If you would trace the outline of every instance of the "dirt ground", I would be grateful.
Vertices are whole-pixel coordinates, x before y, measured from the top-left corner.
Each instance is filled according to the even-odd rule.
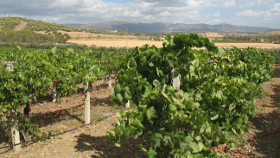
[[[123,157],[134,158],[137,156],[144,157],[145,153],[139,151],[137,145],[145,141],[142,139],[136,140],[130,139],[126,145],[130,148],[122,149],[112,147],[106,142],[105,135],[107,130],[112,129],[116,126],[116,112],[117,112],[124,108],[120,108],[114,107],[110,100],[112,93],[113,95],[112,89],[109,89],[106,81],[104,86],[101,80],[96,81],[98,82],[93,83],[93,87],[98,87],[93,91],[91,93],[91,120],[92,124],[79,128],[79,127],[84,125],[84,104],[85,98],[83,94],[83,86],[80,84],[78,85],[79,89],[77,94],[67,97],[62,97],[61,100],[62,101],[61,105],[47,101],[41,101],[38,103],[33,103],[31,106],[30,120],[38,125],[39,128],[43,131],[57,130],[63,132],[67,132],[63,135],[54,136],[44,142],[24,144],[20,152],[15,152],[10,148],[4,148],[8,143],[7,137],[5,137],[6,129],[0,127],[0,157],[18,157],[26,158],[49,157],[55,158],[62,157],[68,158],[77,157]],[[113,77],[112,85],[114,86],[115,82]],[[24,141],[21,135],[21,141],[24,142]],[[23,111],[24,107],[19,110]],[[46,99],[51,96],[47,96]]]
[[[252,124],[250,124],[250,132],[243,135],[245,139],[240,139],[239,144],[236,148],[235,153],[236,157],[250,157],[259,158],[263,157],[268,158],[280,158],[279,148],[280,150],[280,90],[280,63],[278,60],[274,65],[275,75],[269,82],[265,82],[261,84],[265,92],[262,100],[258,99],[256,105],[258,108],[257,116],[253,119],[251,119]]]
[[[118,41],[109,39],[107,40],[102,39],[104,40],[69,40],[68,42],[72,43],[83,44],[90,46],[91,45],[101,46],[110,47],[126,47],[126,41],[125,39],[121,39]],[[280,48],[280,44],[264,43],[215,43],[216,46],[220,48],[220,47],[229,48],[233,46],[235,46],[241,48],[251,47],[264,48]],[[136,40],[128,40],[127,43],[128,47],[132,47],[141,46],[146,45],[144,44],[154,45],[157,47],[162,47],[162,45],[163,41],[152,41],[146,40],[148,41]]]
[[[7,148],[1,148],[7,145],[7,140],[4,129],[0,128],[0,157],[23,158],[34,158],[41,157],[56,158],[60,157],[69,158],[87,157],[98,158],[133,158],[137,157],[144,158],[145,154],[137,148],[138,144],[146,142],[145,137],[138,140],[130,139],[127,142],[125,148],[119,148],[110,146],[106,141],[105,136],[107,130],[112,129],[116,126],[116,117],[114,114],[121,109],[114,108],[110,100],[110,96],[114,93],[105,85],[91,93],[91,119],[93,124],[77,129],[76,128],[83,124],[84,117],[83,113],[84,109],[84,96],[82,93],[82,85],[79,85],[80,89],[78,95],[67,97],[63,97],[61,106],[48,101],[32,104],[31,119],[33,122],[37,123],[40,129],[45,130],[57,129],[63,131],[75,129],[62,135],[55,136],[44,142],[34,143],[26,145],[22,145],[22,150],[19,152],[15,152],[11,149]],[[238,138],[238,146],[233,150],[227,153],[229,157],[236,158],[276,158],[280,157],[279,153],[280,143],[280,67],[279,60],[274,64],[275,76],[269,81],[261,84],[266,93],[262,100],[258,99],[256,105],[258,108],[257,116],[253,119],[251,119],[250,132],[243,135],[243,138]],[[93,84],[95,86],[102,85],[100,80]]]
[[[21,27],[25,26],[25,22],[21,20],[17,19],[20,21],[20,24],[16,26],[15,25],[14,31],[18,31],[18,29],[23,28]]]

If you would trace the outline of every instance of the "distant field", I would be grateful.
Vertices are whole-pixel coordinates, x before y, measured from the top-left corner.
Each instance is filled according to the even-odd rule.
[[[80,44],[84,44],[89,46],[92,45],[100,46],[111,47],[126,47],[126,40],[117,41],[115,40],[68,40],[68,42]],[[128,47],[132,47],[141,46],[146,44],[155,45],[157,47],[162,47],[162,41],[152,41],[146,40],[148,41],[140,40],[128,40]]]
[[[83,32],[85,31],[81,32],[70,32],[62,31],[58,31],[56,32],[61,32],[62,34],[66,34],[65,33],[69,35],[71,38],[82,37],[88,38],[89,37],[113,37],[111,38],[116,37],[121,37],[125,38],[126,36],[127,35],[122,35],[106,34],[99,34],[93,33]],[[34,31],[34,32],[42,34],[48,34],[44,32],[46,31]],[[137,36],[128,35],[129,38],[137,38]]]
[[[225,36],[217,33],[211,33],[213,34],[209,33],[211,34],[206,34],[207,37],[220,37],[221,38]]]
[[[126,41],[124,40],[120,41],[110,40],[69,40],[68,42],[80,44],[84,44],[89,46],[92,45],[110,47],[126,47]],[[280,44],[262,43],[215,43],[216,46],[221,47],[228,48],[232,46],[235,46],[241,48],[251,47],[264,48],[280,48]],[[152,41],[132,40],[128,40],[128,47],[133,47],[145,45],[145,44],[154,45],[157,47],[162,47],[162,45],[163,41]]]

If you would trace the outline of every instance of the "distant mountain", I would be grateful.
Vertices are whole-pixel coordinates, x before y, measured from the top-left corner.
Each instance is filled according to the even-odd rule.
[[[106,22],[102,22],[92,23],[79,26],[82,28],[88,28],[102,30],[115,30],[126,31],[126,27],[129,33],[173,33],[194,32],[198,33],[209,32],[231,33],[265,33],[275,31],[279,30],[278,29],[274,29],[263,27],[238,26],[224,23],[215,25],[210,25],[201,23],[199,24],[193,24],[175,23],[177,24],[171,23],[163,23],[161,22],[149,23],[133,22],[117,21],[110,21]]]
[[[127,23],[129,22],[119,21],[110,21],[108,22],[103,22],[93,23],[82,25],[81,28],[90,28],[104,31],[105,30],[116,30],[118,29],[113,26],[117,26],[122,25]],[[125,29],[124,30],[125,32]]]

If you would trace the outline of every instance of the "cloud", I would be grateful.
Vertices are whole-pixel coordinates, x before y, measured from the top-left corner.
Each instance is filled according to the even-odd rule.
[[[246,10],[248,11],[237,12],[236,15],[239,16],[255,17],[259,17],[261,15],[259,14],[261,13],[250,10]]]
[[[239,2],[237,6],[240,8],[245,8],[254,7],[258,7],[270,5],[276,2],[276,0],[243,0]]]
[[[276,0],[126,0],[124,1],[118,0],[39,0],[0,0],[0,17],[11,15],[12,16],[19,16],[32,19],[60,23],[89,23],[103,21],[129,21],[133,22],[137,21],[144,22],[161,22],[184,23],[207,23],[211,24],[224,23],[250,25],[255,22],[260,26],[272,26],[276,27],[280,26],[279,18],[280,14],[280,2],[276,3]],[[273,23],[268,23],[267,20],[274,21]]]
[[[169,7],[176,7],[185,6],[187,4],[186,0],[130,0],[137,3],[148,3],[157,4],[154,6]]]
[[[213,13],[213,17],[220,17],[220,12],[218,10],[214,15]]]
[[[201,0],[202,3],[203,1],[203,6],[209,8],[213,7],[216,8],[227,8],[234,7],[236,5],[236,1],[234,0],[211,0],[213,1],[209,0]]]
[[[0,14],[2,14],[10,12],[17,15],[22,15],[26,17],[35,17],[39,18],[43,15],[47,19],[52,19],[63,20],[69,19],[69,21],[73,19],[77,19],[88,16],[89,18],[93,18],[94,20],[101,19],[108,20],[121,19],[133,21],[134,20],[141,20],[141,18],[148,19],[144,16],[153,16],[153,19],[160,19],[164,16],[168,17],[172,16],[175,17],[181,15],[186,15],[186,13],[191,13],[194,15],[189,15],[189,17],[197,17],[200,13],[201,8],[203,3],[209,0],[144,0],[130,0],[134,3],[120,4],[109,2],[102,0],[50,0],[46,1],[42,0],[22,0],[18,2],[17,0],[2,0],[0,7]],[[220,4],[218,6],[228,7],[235,4],[235,0],[217,0],[208,2]],[[220,15],[216,13],[214,17],[218,17]],[[185,17],[181,20],[188,19],[189,18]],[[50,18],[53,16],[58,18]]]
[[[214,19],[206,22],[208,24],[213,24],[211,25],[215,24],[219,24],[223,22],[222,21],[218,19]]]
[[[278,13],[280,13],[280,3],[275,3],[277,4],[272,5],[270,10],[273,12]]]
[[[260,11],[246,10],[247,11],[237,12],[236,15],[240,17],[242,16],[244,17],[248,17],[258,19],[260,18],[264,20],[271,20],[272,18],[272,13],[269,11]]]

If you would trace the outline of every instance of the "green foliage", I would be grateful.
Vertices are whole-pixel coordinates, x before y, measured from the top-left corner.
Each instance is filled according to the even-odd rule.
[[[97,29],[82,28],[69,26],[65,25],[61,25],[56,23],[49,23],[42,21],[38,21],[25,18],[19,17],[17,18],[27,22],[27,26],[23,28],[23,30],[30,31],[46,31],[46,29],[49,33],[49,31],[58,32],[56,31],[74,32],[85,32],[94,33],[111,34],[124,35],[125,33],[126,32],[121,32],[113,33],[105,31],[95,30]]]
[[[0,42],[7,42],[9,43],[13,42],[30,43],[52,43],[50,44],[59,43],[63,43],[65,44],[70,38],[71,37],[67,34],[39,34],[32,31],[24,31],[22,30],[17,32],[11,31],[3,32],[2,30],[0,33]]]
[[[37,98],[41,96],[45,96],[50,87],[57,92],[57,97],[71,95],[78,90],[77,84],[80,83],[86,84],[88,82],[95,82],[98,77],[103,77],[106,71],[116,71],[117,66],[119,61],[122,61],[127,52],[108,52],[92,51],[91,49],[83,50],[72,49],[70,48],[66,50],[56,48],[41,50],[23,49],[17,44],[13,43],[13,47],[12,51],[6,51],[0,52],[0,56],[2,62],[9,61],[14,61],[13,68],[14,71],[8,71],[4,65],[0,67],[0,84],[4,86],[0,86],[0,111],[1,117],[7,117],[9,123],[11,120],[9,113],[11,109],[18,109],[23,106],[29,101],[37,101]],[[27,120],[26,122],[23,117],[20,121],[23,127],[29,127],[34,139],[35,138],[41,138],[45,139],[47,135],[41,132],[36,125]],[[132,97],[129,91],[126,91],[125,99],[131,99]],[[135,120],[133,124],[140,126],[139,121]],[[122,96],[121,94],[118,101],[122,102]]]
[[[20,24],[20,21],[18,20],[14,17],[3,17],[1,18],[0,19],[0,31],[6,32],[11,31],[15,28],[15,26]]]
[[[122,47],[118,48],[114,47],[101,47],[103,46],[98,47],[93,45],[91,46],[75,44],[75,43],[60,44],[42,43],[17,43],[21,48],[25,48],[42,49],[50,49],[54,47],[55,47],[58,49],[62,49],[66,50],[70,48],[74,49],[75,50],[90,50],[94,51],[111,52],[117,52],[121,55],[124,55],[121,53],[126,52],[126,47]],[[8,42],[0,42],[0,52],[3,48],[1,47],[7,47],[7,50],[9,47],[11,51],[13,47],[13,44]],[[130,48],[129,49],[130,51],[134,49]]]
[[[213,157],[218,156],[211,151],[211,147],[218,146],[221,144],[230,144],[232,150],[236,144],[235,136],[248,131],[248,118],[255,118],[257,107],[254,105],[256,98],[262,98],[263,91],[259,83],[261,82],[268,81],[273,73],[272,68],[275,58],[270,56],[262,50],[258,50],[254,48],[248,48],[242,49],[234,48],[226,50],[217,48],[208,38],[200,37],[196,34],[184,34],[180,35],[176,34],[173,38],[167,36],[162,48],[146,45],[142,47],[136,47],[132,55],[123,60],[120,64],[117,77],[118,81],[115,90],[115,95],[111,98],[115,103],[122,106],[130,99],[136,106],[132,112],[127,112],[121,111],[118,115],[118,126],[113,130],[108,131],[106,137],[109,143],[113,145],[123,146],[125,140],[132,136],[137,137],[147,134],[149,138],[148,142],[146,146],[138,145],[142,151],[147,152],[147,157]],[[181,74],[181,81],[180,90],[172,86],[172,79],[179,74]],[[190,49],[193,47],[206,47],[208,51]],[[131,94],[132,98],[126,97],[127,93]]]
[[[280,41],[280,35],[274,34],[275,35],[271,34],[258,34],[260,35],[256,34],[258,35],[225,35],[222,39],[223,43],[224,41],[231,42],[254,42],[259,43],[263,42],[270,43],[279,43]]]

